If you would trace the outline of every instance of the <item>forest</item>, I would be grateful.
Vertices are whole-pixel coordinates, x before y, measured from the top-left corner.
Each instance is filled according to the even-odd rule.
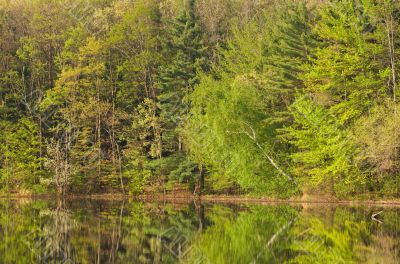
[[[113,193],[135,195],[146,193],[168,193],[183,189],[195,195],[205,194],[242,195],[285,198],[306,195],[326,196],[340,198],[398,198],[400,194],[400,90],[397,85],[400,71],[400,1],[393,0],[76,0],[0,0],[0,195],[77,194],[98,194]]]

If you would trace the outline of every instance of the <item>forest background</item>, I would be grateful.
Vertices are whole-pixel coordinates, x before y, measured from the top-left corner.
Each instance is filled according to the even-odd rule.
[[[174,0],[0,0],[0,189],[3,194],[77,194],[167,192],[183,188],[195,194],[243,194],[284,198],[304,194],[328,195],[343,198],[358,196],[399,197],[400,158],[399,95],[400,1],[389,0]]]

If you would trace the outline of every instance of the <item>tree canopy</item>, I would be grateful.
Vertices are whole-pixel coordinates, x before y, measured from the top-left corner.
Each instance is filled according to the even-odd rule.
[[[398,79],[400,36],[400,2],[391,0],[263,0],[214,1],[178,0],[92,0],[86,1],[56,0],[14,1],[0,0],[0,191],[6,193],[53,193],[66,194],[168,192],[184,190],[195,194],[210,193],[265,195],[284,197],[312,193],[336,196],[365,195],[399,197],[400,158],[399,99]]]

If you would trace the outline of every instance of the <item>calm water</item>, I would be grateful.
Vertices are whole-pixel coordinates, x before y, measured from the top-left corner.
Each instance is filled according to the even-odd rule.
[[[181,263],[353,263],[400,263],[400,208],[358,207],[323,205],[235,205],[182,203],[178,204],[158,203],[148,203],[129,201],[71,200],[67,201],[31,200],[0,200],[0,263]],[[375,220],[371,220],[371,214],[383,211]]]

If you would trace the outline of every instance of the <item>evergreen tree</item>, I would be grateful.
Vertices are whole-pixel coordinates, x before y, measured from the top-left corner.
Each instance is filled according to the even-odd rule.
[[[1,166],[0,171],[0,190],[11,192],[40,193],[45,191],[47,186],[45,178],[46,172],[43,165],[44,159],[40,157],[40,151],[43,147],[39,135],[39,127],[30,119],[26,118],[22,118],[15,124],[8,122],[1,122],[0,127],[1,132],[0,163]]]
[[[291,155],[294,165],[294,174],[301,177],[299,182],[303,184],[303,190],[308,191],[318,186],[320,191],[335,195],[340,195],[357,192],[357,187],[365,185],[365,178],[358,170],[354,162],[354,155],[357,151],[354,139],[349,131],[337,122],[336,118],[325,109],[306,96],[298,99],[291,107],[291,112],[294,119],[294,124],[290,127],[286,128],[286,136],[289,140],[298,150]]]
[[[308,10],[306,2],[302,1],[297,2],[289,1],[286,4],[276,7],[277,18],[268,15],[266,23],[275,25],[268,30],[268,37],[264,43],[263,51],[264,65],[264,72],[269,75],[267,86],[271,91],[268,95],[272,105],[271,113],[273,117],[270,122],[287,122],[288,116],[287,110],[289,106],[294,100],[296,91],[301,90],[303,86],[302,75],[305,71],[304,64],[308,62],[312,51],[317,44],[314,33],[312,31],[311,26],[315,21],[314,15]]]
[[[189,105],[185,99],[193,90],[198,82],[197,71],[204,69],[205,51],[202,39],[202,34],[196,12],[195,0],[188,0],[187,4],[179,17],[173,21],[169,34],[163,44],[164,55],[167,59],[166,64],[160,68],[158,81],[159,87],[159,93],[158,97],[161,113],[161,119],[163,123],[163,131],[161,139],[162,145],[162,160],[155,161],[154,166],[160,168],[159,173],[166,175],[171,174],[171,178],[180,179],[185,181],[187,177],[182,177],[180,172],[185,171],[184,175],[193,175],[195,166],[192,162],[186,160],[184,152],[181,132],[182,124],[188,112]]]
[[[350,122],[364,113],[376,102],[383,99],[387,95],[386,80],[389,71],[381,62],[386,55],[380,42],[379,38],[381,34],[372,16],[373,1],[344,0],[328,6],[322,11],[320,21],[315,25],[314,29],[323,46],[315,50],[314,58],[307,69],[304,79],[306,86],[306,91],[313,93],[319,103],[325,105],[338,120],[341,125]]]
[[[161,67],[159,75],[159,94],[158,98],[160,102],[161,115],[165,123],[165,131],[162,136],[163,146],[163,150],[166,154],[181,150],[181,141],[178,130],[179,124],[187,113],[188,106],[184,99],[193,89],[198,82],[196,73],[204,64],[205,51],[202,42],[202,36],[195,10],[195,0],[188,0],[187,5],[181,15],[173,23],[168,36],[164,44],[164,54],[168,59],[165,66]]]
[[[372,1],[345,0],[328,5],[322,10],[320,21],[315,25],[314,30],[320,42],[320,47],[315,50],[310,64],[306,66],[306,72],[303,76],[306,91],[312,99],[304,101],[301,97],[291,107],[294,123],[288,130],[291,141],[298,149],[292,156],[298,175],[302,177],[307,176],[311,177],[302,180],[306,185],[310,186],[325,184],[326,190],[342,195],[356,192],[358,187],[365,186],[367,175],[358,168],[354,156],[358,153],[362,153],[361,149],[356,147],[355,140],[351,135],[356,121],[363,116],[368,115],[375,105],[383,103],[388,95],[387,81],[390,70],[384,63],[385,54],[382,43],[382,32],[373,12],[376,8],[376,3]],[[326,187],[326,182],[332,183]]]

